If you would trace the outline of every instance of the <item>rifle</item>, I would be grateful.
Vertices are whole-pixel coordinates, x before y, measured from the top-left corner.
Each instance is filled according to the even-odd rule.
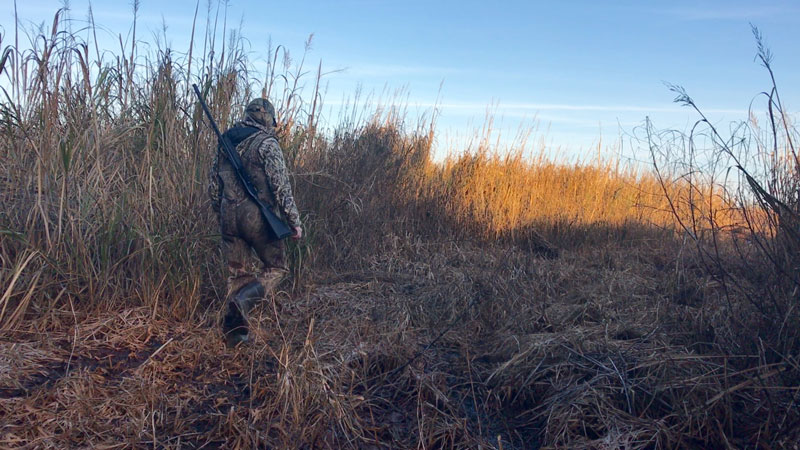
[[[240,157],[228,137],[221,134],[216,124],[208,107],[204,101],[197,85],[193,84],[193,88],[204,111],[209,120],[211,126],[218,138],[220,147],[233,167],[246,192],[259,208],[267,226],[267,233],[270,241],[282,240],[293,233],[286,224],[282,222],[268,206],[258,198],[256,191],[249,176],[245,170]]]

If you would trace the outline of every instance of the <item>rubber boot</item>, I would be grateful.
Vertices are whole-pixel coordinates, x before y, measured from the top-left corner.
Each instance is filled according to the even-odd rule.
[[[265,290],[259,281],[254,281],[240,288],[228,303],[226,315],[223,320],[223,333],[225,334],[226,342],[229,347],[233,347],[242,342],[246,342],[248,338],[248,332],[247,313],[251,310],[254,305],[264,297]]]

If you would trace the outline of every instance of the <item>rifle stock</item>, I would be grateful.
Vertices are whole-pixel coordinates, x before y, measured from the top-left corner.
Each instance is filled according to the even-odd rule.
[[[243,164],[239,155],[227,137],[223,136],[218,128],[208,107],[204,101],[197,85],[193,83],[193,87],[201,106],[205,113],[211,125],[226,156],[233,167],[246,192],[250,197],[258,206],[267,226],[267,232],[269,239],[273,241],[284,239],[293,233],[286,224],[278,218],[268,205],[259,199],[249,176],[245,170]]]

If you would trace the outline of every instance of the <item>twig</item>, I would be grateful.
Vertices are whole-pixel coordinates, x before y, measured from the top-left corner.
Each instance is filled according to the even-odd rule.
[[[143,363],[138,366],[136,370],[138,370],[145,366],[148,362],[158,354],[168,345],[175,339],[171,337],[168,341],[163,344],[156,350],[150,355],[148,357]]]

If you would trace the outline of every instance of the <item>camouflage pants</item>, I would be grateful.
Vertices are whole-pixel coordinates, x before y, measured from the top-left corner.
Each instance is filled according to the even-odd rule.
[[[254,281],[260,282],[268,295],[273,290],[287,273],[287,267],[284,241],[269,242],[265,239],[263,218],[254,203],[248,202],[230,202],[223,201],[220,218],[223,255],[228,265],[227,294],[228,299],[242,287]]]
[[[237,292],[244,286],[254,281],[258,281],[264,288],[267,295],[277,286],[287,273],[285,262],[285,251],[283,242],[276,242],[265,245],[259,248],[254,248],[241,238],[230,236],[223,236],[222,246],[224,256],[227,262],[228,269],[227,288],[227,299]]]

